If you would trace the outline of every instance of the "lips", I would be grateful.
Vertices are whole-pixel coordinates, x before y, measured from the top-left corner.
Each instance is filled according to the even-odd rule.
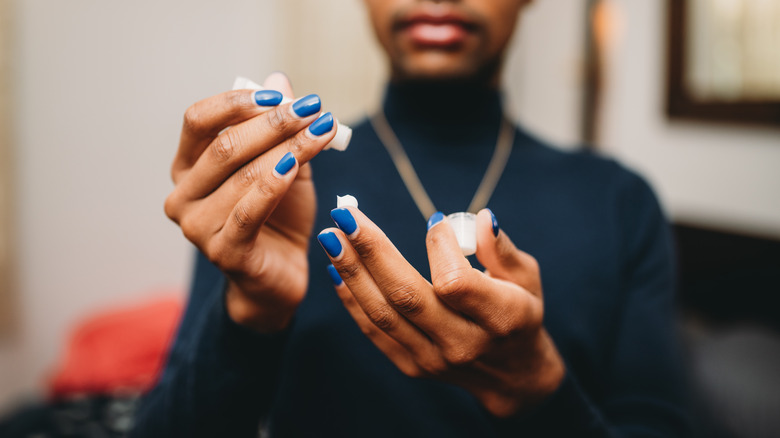
[[[466,15],[450,7],[435,6],[412,11],[397,22],[397,29],[415,45],[420,47],[441,48],[453,48],[464,44],[476,27],[475,22]]]

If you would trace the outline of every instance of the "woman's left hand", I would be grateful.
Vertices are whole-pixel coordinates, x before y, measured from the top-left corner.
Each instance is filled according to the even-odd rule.
[[[461,386],[473,394],[489,412],[498,417],[509,417],[540,403],[557,389],[565,374],[564,364],[550,337],[542,325],[543,313],[542,289],[538,264],[533,257],[517,249],[505,233],[499,229],[493,214],[487,208],[480,211],[477,218],[478,260],[488,270],[484,273],[472,267],[461,251],[453,231],[446,218],[437,213],[430,221],[426,242],[432,278],[432,285],[410,265],[379,228],[355,207],[333,210],[332,215],[340,229],[328,228],[317,236],[339,274],[334,279],[337,293],[360,328],[401,371],[410,376],[433,378]]]

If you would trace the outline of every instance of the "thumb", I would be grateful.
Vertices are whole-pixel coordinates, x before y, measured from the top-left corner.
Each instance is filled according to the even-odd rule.
[[[288,77],[282,72],[278,71],[273,73],[272,73],[265,79],[263,83],[263,87],[268,89],[275,90],[280,92],[286,97],[292,99],[294,95],[292,89],[292,85]]]
[[[484,208],[477,214],[477,249],[476,256],[479,261],[493,277],[512,282],[519,285],[536,295],[541,295],[541,282],[538,264],[535,258],[517,248],[508,236],[499,227],[496,217],[490,209]]]

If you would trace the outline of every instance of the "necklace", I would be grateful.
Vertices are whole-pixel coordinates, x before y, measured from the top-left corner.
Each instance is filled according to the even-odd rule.
[[[369,119],[372,126],[380,141],[388,152],[407,189],[425,220],[438,211],[422,184],[403,147],[389,124],[381,106]],[[514,140],[515,130],[511,122],[502,114],[501,126],[493,155],[484,175],[468,207],[467,212],[475,213],[486,207],[504,170],[510,154]]]

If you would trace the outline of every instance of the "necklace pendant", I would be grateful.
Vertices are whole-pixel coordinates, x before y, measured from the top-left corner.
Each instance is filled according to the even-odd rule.
[[[447,215],[447,219],[454,231],[459,245],[462,251],[464,256],[469,256],[476,253],[477,246],[476,223],[477,216],[475,214],[467,212],[458,212]]]

